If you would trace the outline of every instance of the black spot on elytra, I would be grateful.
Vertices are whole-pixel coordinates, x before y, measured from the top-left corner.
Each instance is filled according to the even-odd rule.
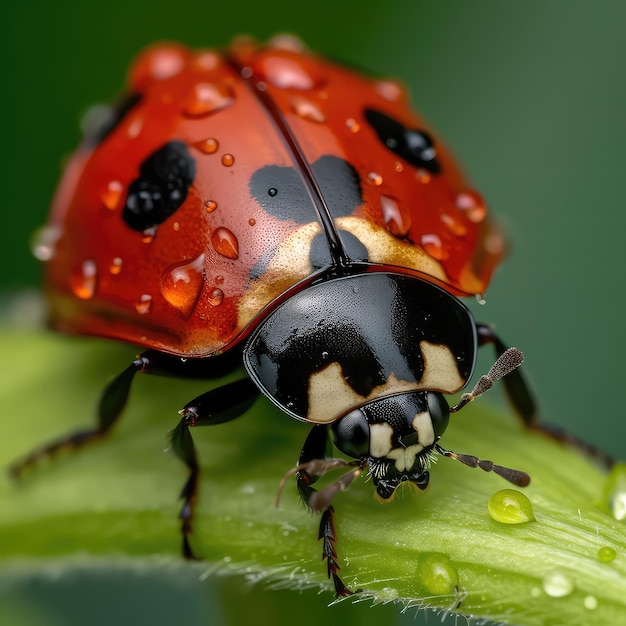
[[[98,106],[96,114],[88,118],[89,123],[85,131],[83,141],[83,145],[88,148],[94,148],[106,138],[120,123],[129,112],[140,102],[141,98],[140,94],[128,94],[123,97],[114,105],[100,108]]]
[[[261,168],[254,173],[249,184],[250,192],[267,213],[282,220],[293,220],[301,224],[305,224],[317,219],[316,212],[302,181],[301,175],[292,167],[269,165]],[[335,156],[327,155],[317,160],[311,167],[333,218],[350,215],[362,202],[361,188],[358,173],[348,162]]]
[[[333,262],[328,245],[328,241],[322,233],[318,233],[313,239],[309,251],[309,259],[314,270],[331,266]],[[338,232],[344,249],[350,261],[357,262],[368,262],[368,253],[366,248],[360,240],[353,234],[340,228]],[[272,248],[264,253],[250,271],[250,279],[256,279],[262,276],[267,270],[276,252],[277,248]]]
[[[309,252],[309,258],[314,269],[318,269],[332,265],[333,261],[330,252],[327,239],[322,233],[318,233],[313,239]],[[345,252],[349,260],[355,262],[368,262],[368,251],[362,242],[353,234],[347,231],[339,229],[338,232]]]
[[[180,141],[171,141],[149,155],[140,166],[140,176],[130,184],[122,218],[129,227],[138,231],[144,231],[163,222],[175,212],[184,202],[195,175],[195,161],[190,155],[185,144]]]
[[[440,172],[440,165],[436,158],[436,152],[433,141],[429,134],[421,130],[408,128],[396,120],[378,111],[371,109],[365,109],[365,117],[367,121],[387,148],[398,156],[417,168],[422,168],[436,175]]]

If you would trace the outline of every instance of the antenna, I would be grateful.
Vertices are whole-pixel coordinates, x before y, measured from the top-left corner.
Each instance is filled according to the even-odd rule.
[[[449,409],[451,413],[458,411],[491,388],[495,382],[507,375],[521,365],[524,359],[523,353],[518,349],[512,347],[503,352],[498,358],[487,374],[480,378],[470,393],[463,394],[457,404]],[[434,447],[439,454],[455,460],[467,466],[475,468],[477,467],[487,472],[493,472],[516,486],[524,487],[530,483],[530,476],[525,472],[498,465],[488,460],[482,460],[472,455],[460,454],[442,448],[436,443]]]
[[[487,374],[482,376],[475,385],[471,392],[462,394],[459,402],[454,406],[449,409],[451,413],[457,412],[476,398],[484,393],[493,387],[494,383],[508,374],[521,365],[524,359],[523,353],[517,348],[511,347],[501,354],[496,361]]]

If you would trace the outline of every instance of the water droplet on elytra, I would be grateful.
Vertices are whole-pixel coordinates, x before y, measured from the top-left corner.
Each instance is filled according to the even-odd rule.
[[[389,101],[393,102],[398,100],[402,96],[403,90],[401,86],[397,83],[392,81],[387,80],[383,80],[376,83],[375,88],[378,93],[384,98]]]
[[[426,170],[421,168],[416,170],[415,176],[421,183],[426,184],[430,182],[432,178],[431,174]]]
[[[275,188],[273,187],[268,189],[268,194],[270,197],[274,197],[278,194],[278,190]]]
[[[349,131],[353,133],[358,133],[360,130],[360,124],[353,118],[348,118],[346,121],[346,126]]]
[[[449,556],[442,553],[421,553],[418,558],[418,564],[416,572],[419,585],[425,589],[427,593],[434,595],[447,595],[456,593],[459,586],[459,580],[458,573]]]
[[[208,301],[211,306],[217,306],[222,303],[223,299],[224,299],[224,295],[223,291],[219,288],[214,288],[211,292],[208,297]]]
[[[318,123],[322,123],[326,121],[326,117],[322,110],[314,103],[307,99],[302,97],[293,97],[290,102],[290,106],[293,112],[301,118]]]
[[[272,37],[267,43],[268,46],[276,49],[289,51],[302,54],[306,51],[306,47],[303,41],[299,38],[293,35],[287,34],[280,34]]]
[[[234,100],[232,92],[226,85],[206,82],[201,82],[194,85],[183,106],[183,113],[188,116],[193,117],[203,117],[214,113],[231,105]]]
[[[157,226],[154,226],[142,232],[142,242],[146,244],[150,244],[154,240],[157,230]]]
[[[448,214],[442,214],[440,218],[450,232],[456,236],[461,237],[467,233],[467,229],[464,223],[452,216]]]
[[[233,260],[239,258],[239,244],[235,235],[228,229],[224,227],[219,227],[212,232],[211,241],[214,248],[220,255]]]
[[[112,180],[107,185],[106,189],[100,195],[101,200],[106,208],[113,211],[120,206],[123,190],[124,189],[122,183],[116,180]]]
[[[383,181],[383,177],[379,174],[375,172],[370,172],[368,175],[368,182],[375,185],[375,186],[379,186],[382,185]]]
[[[609,546],[605,546],[600,548],[597,552],[597,556],[600,561],[605,563],[609,563],[615,559],[617,554],[615,550]]]
[[[191,313],[200,294],[204,283],[204,255],[202,254],[196,258],[171,265],[162,273],[160,284],[160,291],[169,304],[180,310],[186,316]]]
[[[109,267],[109,270],[110,274],[115,275],[119,275],[122,269],[123,262],[122,258],[118,257],[114,257],[116,258],[113,258]]]
[[[455,201],[458,209],[464,213],[468,220],[474,223],[479,223],[484,220],[486,213],[486,207],[484,201],[479,193],[473,190],[467,190],[458,194]]]
[[[219,143],[217,139],[213,138],[206,138],[206,139],[193,143],[194,147],[205,154],[212,154],[216,152],[219,147]]]
[[[170,45],[161,45],[149,49],[140,56],[134,64],[131,71],[130,84],[134,91],[141,91],[150,83],[156,80],[165,80],[172,77],[181,72],[186,65],[189,53],[183,46],[172,44]]]
[[[448,258],[449,254],[447,250],[443,246],[441,240],[438,235],[431,233],[421,235],[421,244],[425,251],[433,258],[437,260],[444,260]]]
[[[493,494],[490,498],[488,504],[488,509],[490,517],[498,522],[506,524],[519,524],[534,521],[535,519],[532,503],[526,495],[514,489],[503,489]]]
[[[394,167],[395,171],[399,173],[403,171],[404,167],[402,163],[400,161],[396,161],[394,164]]]
[[[203,50],[198,52],[193,59],[193,64],[194,68],[204,72],[212,71],[218,68],[222,63],[222,56],[211,50]]]
[[[129,125],[127,129],[127,134],[129,138],[133,139],[139,136],[143,128],[144,123],[142,118],[135,118]]]
[[[380,196],[381,206],[381,210],[384,222],[388,230],[395,236],[403,237],[407,235],[411,226],[411,218],[409,214],[405,214],[401,211],[397,201],[393,198],[383,195]]]
[[[542,586],[546,594],[553,598],[569,596],[574,590],[574,582],[567,574],[558,569],[552,571],[545,575],[542,581]]]
[[[254,218],[250,218],[248,221],[248,222],[250,226],[254,226],[256,224],[256,220]]]
[[[70,285],[73,292],[79,299],[90,299],[95,294],[97,279],[97,267],[95,261],[86,259],[76,271],[71,274],[70,279]]]
[[[322,84],[323,80],[318,63],[308,59],[304,56],[285,50],[278,50],[274,49],[257,55],[254,61],[254,72],[275,87],[282,89],[310,90]]]
[[[207,200],[209,201],[205,201],[204,206],[205,210],[210,213],[211,213],[216,210],[217,206],[216,202],[212,200]]]
[[[149,294],[141,294],[139,301],[135,305],[136,312],[142,315],[149,313],[152,305],[152,296]]]
[[[224,154],[221,159],[221,162],[223,166],[228,167],[232,166],[234,163],[235,159],[233,155],[231,154]]]

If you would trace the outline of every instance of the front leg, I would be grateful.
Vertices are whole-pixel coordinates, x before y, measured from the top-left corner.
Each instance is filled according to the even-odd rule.
[[[330,443],[327,426],[314,426],[310,432],[301,451],[297,475],[297,486],[301,499],[311,512],[320,512],[321,516],[317,539],[323,541],[322,552],[322,559],[327,561],[327,574],[333,581],[337,597],[345,597],[352,594],[339,575],[340,566],[336,549],[337,537],[334,522],[334,508],[330,503],[334,495],[340,490],[344,490],[361,471],[360,465],[356,470],[352,470],[330,485],[318,492],[312,485],[323,475],[326,470],[351,464],[335,459],[328,459],[330,447]]]

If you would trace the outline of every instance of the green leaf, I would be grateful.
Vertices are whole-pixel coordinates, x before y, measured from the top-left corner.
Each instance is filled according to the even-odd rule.
[[[377,602],[395,601],[414,607],[429,607],[525,626],[559,624],[578,625],[626,623],[626,527],[622,520],[626,498],[626,466],[617,466],[609,478],[574,450],[543,435],[525,430],[508,412],[497,412],[481,399],[454,416],[442,442],[445,447],[529,472],[533,483],[523,491],[530,504],[514,490],[491,497],[510,486],[500,478],[441,457],[431,472],[431,489],[417,495],[407,489],[389,505],[379,505],[372,497],[372,484],[362,479],[336,498],[338,549],[345,583],[364,592],[353,598]],[[327,589],[328,602],[333,599],[317,539],[318,518],[307,513],[297,499],[295,484],[289,481],[278,509],[274,505],[278,483],[297,458],[309,428],[279,413],[268,401],[260,400],[243,418],[217,427],[192,429],[202,467],[200,500],[195,521],[194,548],[207,559],[202,565],[181,563],[177,496],[187,475],[172,453],[164,454],[168,433],[178,422],[177,410],[210,384],[138,375],[125,416],[107,441],[41,465],[16,486],[3,476],[0,483],[0,577],[6,580],[50,564],[62,569],[80,560],[94,568],[117,561],[143,563],[154,559],[189,572],[243,572],[251,580],[274,586]],[[35,446],[81,426],[90,426],[100,388],[134,358],[133,350],[110,343],[5,328],[1,335],[2,347],[0,463],[4,466]]]

